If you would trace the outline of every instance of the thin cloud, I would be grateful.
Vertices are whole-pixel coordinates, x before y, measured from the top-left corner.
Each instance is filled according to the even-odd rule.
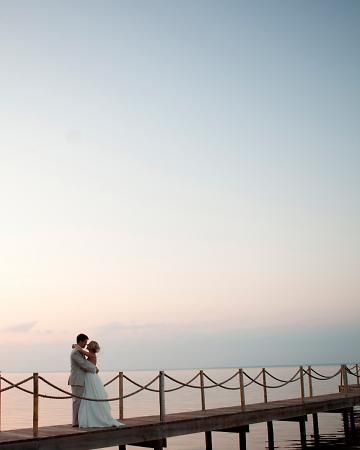
[[[32,322],[28,322],[17,324],[3,329],[0,331],[7,333],[27,333],[31,331],[33,329],[37,322],[35,321],[30,321]]]
[[[217,324],[212,322],[200,322],[195,324],[191,323],[190,324],[186,323],[158,322],[152,322],[138,323],[132,322],[128,323],[116,322],[110,322],[99,326],[94,329],[92,334],[96,334],[104,336],[112,336],[116,337],[122,333],[134,332],[132,333],[141,332],[150,332],[154,330],[160,330],[167,333],[179,333],[183,331],[187,332],[191,331],[195,333],[203,333],[214,332],[217,327]]]
[[[127,324],[119,322],[111,322],[100,326],[96,328],[96,332],[109,334],[117,332],[126,331],[144,330],[149,329],[157,328],[157,327],[162,325],[163,324],[155,323],[133,323]]]

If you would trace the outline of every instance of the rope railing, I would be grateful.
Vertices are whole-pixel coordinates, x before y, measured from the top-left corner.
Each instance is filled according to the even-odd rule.
[[[147,385],[143,386],[139,384],[130,378],[125,375],[122,377],[134,385],[140,388],[138,392],[139,392],[143,390],[147,390],[149,391],[158,393],[160,391],[157,389],[151,389],[147,387],[149,386],[155,382],[159,377],[159,375],[158,375],[150,382]]]
[[[262,375],[262,369],[257,375],[255,378],[250,377],[246,372],[243,372],[243,376],[244,374],[250,381],[248,383],[244,384],[244,388],[248,387],[249,386],[254,383],[256,384],[257,379]]]
[[[352,369],[348,368],[346,368],[347,373],[348,373],[356,377],[360,376],[357,374],[359,373],[356,373],[352,372],[352,370],[354,367]]]
[[[255,379],[250,378],[244,371],[244,375],[248,377],[250,379],[256,384],[261,387],[272,388],[280,388],[290,383],[300,380],[300,376],[299,378],[294,378],[300,373],[300,369],[296,370],[298,371],[288,380],[286,381],[280,380],[283,381],[282,384],[276,386],[270,385],[263,383],[259,382]],[[264,369],[264,373],[268,374],[269,373],[265,370]],[[258,376],[259,377],[263,372],[262,370]]]
[[[165,378],[166,378],[180,385],[179,387],[169,389],[165,389],[165,392],[173,392],[181,389],[185,387],[199,389],[202,387],[198,386],[189,384],[191,383],[200,376],[200,370],[197,374],[186,383],[184,383],[180,381],[175,379],[167,374],[165,374]]]
[[[212,383],[214,383],[210,386],[208,385],[203,387],[206,388],[204,389],[211,388],[220,387],[224,389],[231,390],[239,390],[240,388],[240,386],[234,387],[229,387],[224,385],[238,376],[238,372],[237,372],[233,375],[227,379],[222,382],[218,383],[216,382],[204,372],[204,377]]]
[[[11,386],[9,386],[0,390],[0,393],[16,388],[22,391],[31,395],[33,395],[33,391],[32,391],[19,387],[23,384],[33,379],[33,376],[31,376],[15,384],[0,375],[0,379],[1,379]]]
[[[245,408],[245,388],[253,384],[263,388],[264,402],[268,401],[267,389],[278,389],[300,380],[301,398],[305,398],[304,374],[308,377],[309,387],[308,397],[313,397],[313,389],[312,380],[327,381],[335,378],[340,374],[340,385],[345,393],[349,392],[348,375],[355,376],[359,386],[359,364],[350,367],[343,365],[334,374],[328,375],[323,374],[309,366],[307,370],[301,366],[288,380],[282,380],[263,367],[257,375],[253,376],[239,368],[233,375],[220,382],[215,380],[202,369],[186,382],[177,379],[163,371],[159,372],[155,377],[145,384],[138,382],[120,372],[103,385],[106,387],[118,380],[118,396],[109,398],[97,399],[76,395],[58,386],[36,373],[18,382],[13,382],[2,376],[0,371],[0,432],[1,430],[1,395],[5,392],[16,389],[33,396],[33,432],[34,436],[38,435],[39,398],[58,400],[67,400],[73,398],[96,402],[119,402],[119,418],[123,420],[124,414],[123,401],[144,391],[155,393],[159,395],[160,420],[165,420],[165,394],[185,388],[201,390],[201,409],[206,410],[205,391],[210,389],[219,388],[231,391],[240,391],[240,407]],[[42,382],[56,391],[65,395],[52,395],[39,392],[39,382]],[[138,389],[124,395],[124,380]],[[165,379],[178,386],[165,388]],[[34,388],[28,389],[22,386],[32,380]],[[267,377],[281,384],[267,384]],[[158,380],[158,388],[150,387]],[[2,387],[2,380],[9,386]],[[248,383],[244,383],[244,376],[248,379]],[[199,384],[193,384],[199,378]],[[234,379],[238,380],[234,386]],[[262,381],[258,380],[262,375]]]
[[[148,389],[148,385],[149,386],[155,382],[155,381],[160,379],[160,375],[157,375],[155,378],[145,385],[143,386],[139,385],[140,387],[138,390],[126,395],[125,395],[122,397],[123,399],[128,398],[144,390],[148,390],[150,391],[157,392],[157,393],[161,390],[158,390]],[[124,376],[125,380],[127,377]]]
[[[159,377],[159,374],[154,379],[150,381],[147,385],[143,386],[137,385],[141,388],[129,394],[119,397],[99,399],[90,398],[82,396],[79,396],[62,389],[40,376],[39,375],[38,379],[44,382],[48,385],[54,389],[67,395],[67,397],[58,397],[50,396],[46,394],[37,394],[40,396],[38,397],[57,399],[77,398],[81,400],[84,400],[98,402],[107,402],[118,401],[122,398],[123,399],[128,398],[146,389],[150,385],[154,383]],[[153,392],[159,392],[158,390]]]
[[[332,375],[327,376],[319,373],[315,369],[311,368],[311,371],[310,376],[315,379],[320,380],[329,380],[339,375],[341,371],[341,369],[340,369]],[[304,374],[305,372],[308,376],[309,375],[308,371],[304,370]],[[314,373],[318,376],[319,377],[317,377],[311,374]]]
[[[118,379],[119,379],[119,375],[120,376],[118,373],[117,375],[108,381],[109,382],[104,383],[104,387],[106,387],[111,384]]]
[[[265,369],[265,371],[266,375],[267,375],[271,378],[278,382],[287,384],[290,380],[283,380],[275,376],[269,372],[269,371]],[[299,373],[300,369],[298,369],[295,375],[295,376]]]
[[[315,370],[312,367],[310,371],[304,369],[304,374],[305,374],[316,380],[320,381],[324,381],[332,379],[339,375],[341,373],[341,369],[340,369],[332,375],[327,376],[319,373]],[[317,375],[313,375],[314,372]]]

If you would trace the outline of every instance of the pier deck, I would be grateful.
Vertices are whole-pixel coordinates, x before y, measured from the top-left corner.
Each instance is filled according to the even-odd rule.
[[[338,412],[346,410],[360,404],[360,392],[338,393],[303,398],[295,398],[264,403],[249,404],[243,407],[236,406],[170,414],[165,415],[165,420],[161,422],[159,416],[150,416],[129,418],[124,420],[125,426],[120,428],[108,428],[84,429],[74,428],[69,425],[59,425],[39,427],[38,436],[34,437],[32,428],[12,430],[0,432],[0,450],[86,450],[102,448],[112,446],[137,445],[146,447],[163,448],[158,444],[153,443],[166,438],[202,432],[221,431],[230,431],[239,432],[241,428],[256,423],[292,419],[322,412]]]

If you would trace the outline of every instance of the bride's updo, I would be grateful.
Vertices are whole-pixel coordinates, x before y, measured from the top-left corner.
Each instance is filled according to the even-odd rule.
[[[98,343],[95,341],[90,341],[87,345],[88,350],[94,353],[98,353],[100,351],[100,347]]]

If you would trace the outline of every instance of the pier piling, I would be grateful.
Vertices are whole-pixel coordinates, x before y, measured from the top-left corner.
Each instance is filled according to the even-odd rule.
[[[312,414],[313,424],[313,428],[314,438],[315,442],[319,442],[320,438],[319,429],[318,421],[318,417],[317,413],[313,413],[315,414]]]
[[[246,450],[247,443],[246,440],[246,434],[248,430],[248,428],[246,429],[241,429],[239,433],[239,446],[240,450]]]
[[[300,434],[301,446],[304,450],[306,447],[306,418],[302,417],[300,418],[299,419],[299,424]]]
[[[268,446],[269,450],[274,450],[274,438],[273,423],[272,421],[268,421],[267,423],[268,441]]]

